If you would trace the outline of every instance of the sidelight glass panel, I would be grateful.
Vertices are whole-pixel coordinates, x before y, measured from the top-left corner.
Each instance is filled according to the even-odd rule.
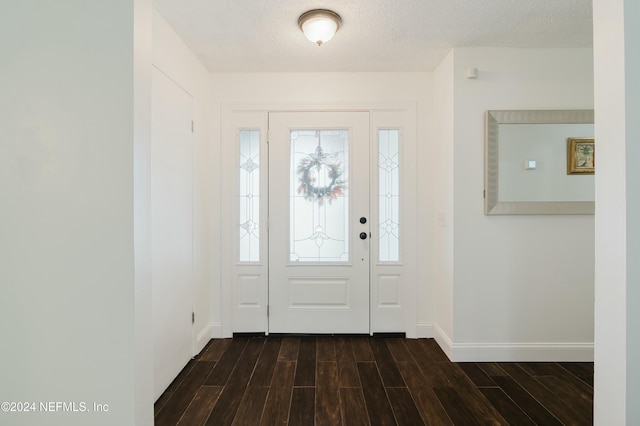
[[[400,211],[399,207],[400,191],[399,173],[400,169],[399,156],[399,129],[381,129],[378,133],[378,150],[379,156],[378,165],[379,187],[378,199],[379,203],[379,262],[398,262],[400,258],[399,232],[400,222]]]
[[[349,207],[348,194],[348,130],[291,130],[290,135],[290,251],[289,261],[294,262],[337,262],[349,260],[348,220]]]
[[[260,130],[239,130],[239,163],[238,167],[239,179],[239,261],[244,262],[258,262],[260,258],[260,230],[259,226],[260,218]]]

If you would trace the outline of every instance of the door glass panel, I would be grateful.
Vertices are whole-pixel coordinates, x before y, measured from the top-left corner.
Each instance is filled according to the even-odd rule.
[[[259,232],[260,212],[260,171],[259,167],[260,157],[260,132],[256,130],[239,130],[239,164],[238,168],[239,178],[239,261],[244,262],[258,262],[260,258],[259,244],[260,240]]]
[[[294,262],[345,262],[349,260],[349,232],[348,215],[349,211],[348,188],[348,130],[290,130],[290,249],[289,261]]]
[[[399,229],[400,225],[399,204],[399,130],[395,129],[381,129],[378,133],[378,145],[379,158],[378,165],[379,187],[379,262],[396,262],[400,260],[399,239]]]

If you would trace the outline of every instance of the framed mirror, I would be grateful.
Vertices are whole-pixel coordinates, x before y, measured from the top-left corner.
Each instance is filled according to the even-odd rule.
[[[595,204],[594,173],[595,165],[594,120],[593,110],[490,110],[486,112],[485,143],[485,215],[527,214],[594,214]]]

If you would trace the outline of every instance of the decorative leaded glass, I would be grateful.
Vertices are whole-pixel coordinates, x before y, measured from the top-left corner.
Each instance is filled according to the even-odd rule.
[[[400,216],[399,201],[400,196],[399,189],[399,129],[383,129],[378,131],[378,149],[379,157],[378,164],[379,186],[379,262],[396,262],[400,260],[399,237]]]
[[[348,221],[348,130],[291,130],[290,135],[290,258],[291,262],[336,262],[349,261]]]
[[[259,247],[260,241],[260,174],[259,170],[260,156],[260,132],[256,130],[240,130],[239,135],[239,220],[239,261],[244,262],[257,262],[261,259]]]

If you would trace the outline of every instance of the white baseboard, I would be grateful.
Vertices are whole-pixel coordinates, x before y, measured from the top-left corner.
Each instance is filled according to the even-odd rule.
[[[431,338],[435,339],[438,344],[448,357],[451,359],[451,353],[452,343],[449,337],[436,323],[432,322],[423,322],[416,325],[417,334],[417,338]]]
[[[222,330],[222,324],[220,323],[215,323],[211,322],[209,326],[211,327],[211,338],[221,338],[223,337]]]
[[[434,324],[433,322],[427,322],[423,323],[418,323],[416,326],[416,337],[419,338],[431,338],[435,337],[435,333]]]
[[[447,357],[452,361],[456,361],[453,358],[453,343],[451,339],[445,331],[441,329],[438,324],[433,323],[434,333],[434,338]]]
[[[542,343],[461,343],[453,344],[452,350],[453,354],[452,360],[456,362],[594,362],[594,343]]]
[[[450,360],[454,362],[594,362],[594,344],[590,342],[584,343],[547,343],[543,342],[529,343],[454,343],[450,337],[435,323],[417,323],[418,338],[434,338]]]
[[[209,341],[213,338],[219,338],[221,335],[221,325],[218,323],[208,323],[197,335],[195,345],[196,343],[195,353],[199,354]]]

